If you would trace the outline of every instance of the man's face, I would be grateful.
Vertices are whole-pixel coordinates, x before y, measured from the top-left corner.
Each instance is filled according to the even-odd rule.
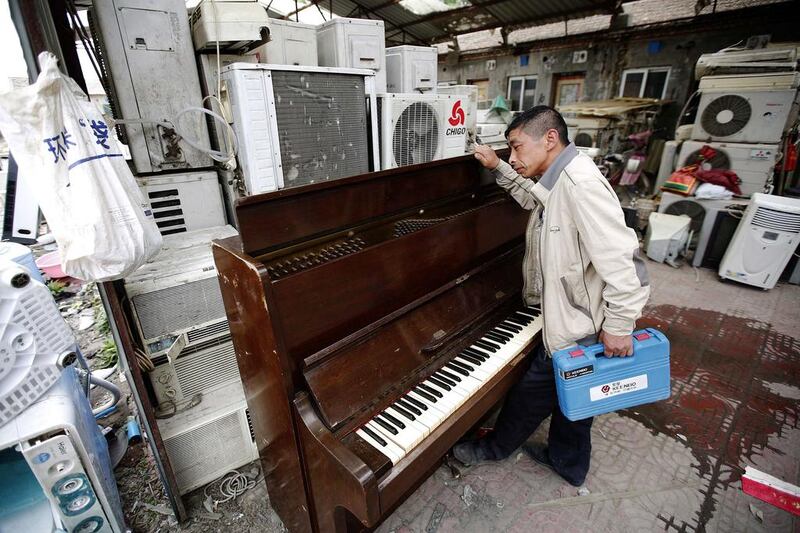
[[[513,167],[516,172],[525,177],[530,178],[543,174],[546,169],[544,166],[548,156],[547,142],[547,134],[537,139],[533,138],[520,128],[511,131],[508,137],[508,143],[511,149],[509,164]]]

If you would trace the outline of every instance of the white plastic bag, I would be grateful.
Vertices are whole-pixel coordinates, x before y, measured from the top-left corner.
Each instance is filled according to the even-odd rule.
[[[35,84],[0,95],[0,128],[20,168],[20,174],[34,180],[41,209],[59,246],[62,268],[68,275],[87,281],[103,281],[125,277],[157,253],[161,245],[161,237],[152,215],[123,157],[110,134],[112,126],[72,79],[59,72],[54,54],[44,52],[38,56],[41,72]]]

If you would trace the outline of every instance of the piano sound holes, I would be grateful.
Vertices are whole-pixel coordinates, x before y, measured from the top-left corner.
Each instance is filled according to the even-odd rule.
[[[342,241],[331,244],[314,252],[313,251],[283,259],[267,267],[270,278],[274,280],[284,276],[303,271],[309,268],[323,264],[328,261],[360,251],[366,246],[366,242],[360,237],[353,237],[350,231],[350,238]]]

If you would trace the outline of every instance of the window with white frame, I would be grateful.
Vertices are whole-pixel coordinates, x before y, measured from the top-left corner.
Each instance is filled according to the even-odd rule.
[[[651,98],[664,99],[670,72],[670,67],[658,67],[656,68],[626,69],[623,72],[619,95],[620,97]]]
[[[513,76],[508,78],[508,85],[507,98],[509,107],[511,111],[523,111],[535,106],[535,101],[537,80],[537,76]]]

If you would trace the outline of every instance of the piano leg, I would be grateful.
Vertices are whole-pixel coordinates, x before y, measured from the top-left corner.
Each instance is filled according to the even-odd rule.
[[[306,472],[306,478],[312,505],[312,528],[320,533],[353,531],[352,517],[362,523],[360,529],[372,528],[380,518],[380,507],[377,481],[372,471],[364,462],[338,441],[318,417],[307,394],[301,391],[294,400],[295,412]]]

